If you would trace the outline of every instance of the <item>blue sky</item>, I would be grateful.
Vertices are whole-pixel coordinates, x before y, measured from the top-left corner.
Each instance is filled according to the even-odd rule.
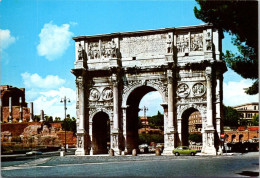
[[[69,72],[74,66],[75,57],[73,36],[89,35],[118,32],[185,26],[203,24],[201,20],[196,19],[193,12],[193,8],[197,3],[194,1],[95,1],[71,0],[28,0],[24,1],[14,0],[0,0],[0,33],[1,73],[1,85],[11,85],[17,87],[26,89],[26,98],[27,102],[33,101],[35,108],[35,114],[39,114],[40,110],[43,109],[47,115],[59,116],[63,117],[63,105],[58,101],[65,95],[70,98],[71,102],[68,106],[68,113],[75,117],[75,77]],[[224,74],[224,104],[232,106],[253,101],[258,101],[258,95],[252,96],[248,96],[243,93],[243,88],[248,87],[253,81],[243,79],[230,70]],[[157,92],[146,95],[140,103],[140,108],[144,105],[149,106],[148,115],[156,114],[161,102],[160,96]],[[223,50],[230,50],[235,51],[236,49],[231,43],[231,38],[226,33],[223,42]]]

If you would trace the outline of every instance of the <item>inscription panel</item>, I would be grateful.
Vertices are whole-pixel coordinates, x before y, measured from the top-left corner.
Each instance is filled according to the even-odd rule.
[[[139,36],[129,37],[125,37],[120,40],[120,52],[121,50],[122,57],[126,58],[127,57],[149,56],[158,55],[163,55],[166,53],[167,45],[167,35],[169,34],[156,34],[154,35]]]

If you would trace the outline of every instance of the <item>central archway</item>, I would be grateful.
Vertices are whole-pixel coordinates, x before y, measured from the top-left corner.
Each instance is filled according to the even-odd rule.
[[[93,116],[93,127],[92,131],[93,137],[92,146],[94,155],[95,154],[107,154],[110,147],[110,123],[109,116],[104,112],[99,112]]]
[[[133,89],[129,95],[126,102],[127,106],[128,106],[126,110],[126,143],[127,151],[129,152],[134,149],[138,149],[138,114],[140,110],[139,105],[143,97],[148,93],[153,91],[157,91],[156,89],[150,86],[149,86],[143,85],[145,86],[140,86],[136,88]],[[160,104],[162,103],[157,103]]]
[[[197,134],[198,132],[201,136],[201,127],[202,125],[201,120],[201,116],[200,112],[196,109],[192,107],[184,111],[181,118],[182,118],[181,127],[181,145],[185,146],[189,146],[189,135],[193,133],[195,133],[195,129]],[[200,126],[197,125],[200,124]]]

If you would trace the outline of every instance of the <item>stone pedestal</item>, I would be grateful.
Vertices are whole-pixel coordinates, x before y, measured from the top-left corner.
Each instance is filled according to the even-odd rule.
[[[61,151],[60,154],[61,157],[64,157],[65,155],[65,151]]]
[[[85,133],[83,132],[78,132],[77,135],[77,150],[75,151],[75,155],[77,156],[82,155],[86,155],[85,145],[86,145]]]
[[[168,132],[170,133],[166,133],[166,137],[167,139],[163,142],[165,143],[163,153],[164,155],[168,155],[172,154],[172,152],[174,148],[175,133],[173,132]]]
[[[203,145],[201,153],[205,155],[216,155],[216,150],[214,142],[214,136],[215,130],[213,129],[205,129],[203,135]]]
[[[116,133],[115,130],[113,130],[111,137],[112,137],[111,140],[111,149],[113,149],[116,156],[117,155],[121,155],[121,150],[119,149],[119,145],[120,135],[118,131]]]

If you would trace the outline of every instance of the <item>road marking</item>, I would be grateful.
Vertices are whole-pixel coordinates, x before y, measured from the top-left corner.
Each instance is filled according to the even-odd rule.
[[[26,169],[34,167],[37,168],[35,167],[40,167],[36,165],[47,163],[46,162],[50,160],[52,158],[40,158],[23,164],[13,166],[3,167],[2,166],[2,170],[9,170],[22,169]]]

